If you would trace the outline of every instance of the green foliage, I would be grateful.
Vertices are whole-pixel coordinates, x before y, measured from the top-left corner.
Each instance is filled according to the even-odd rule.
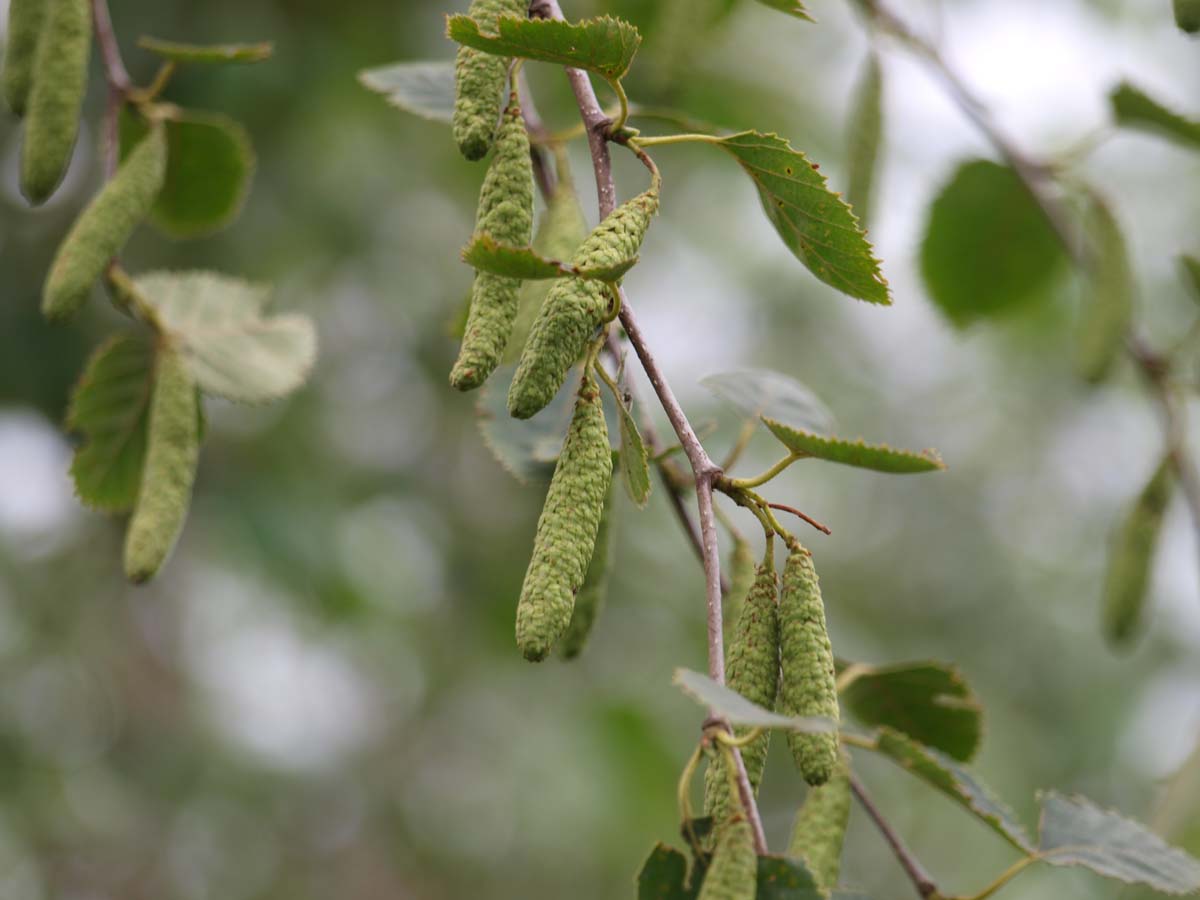
[[[630,498],[639,509],[644,508],[649,500],[651,485],[648,453],[639,430],[630,410],[622,398],[614,393],[614,397],[617,413],[620,443],[619,465],[626,491]]]
[[[836,886],[840,871],[843,845],[849,818],[852,793],[846,759],[842,759],[835,773],[826,784],[810,789],[796,816],[790,838],[788,855],[803,861],[819,888],[828,895]]]
[[[876,471],[897,474],[920,473],[944,469],[945,465],[934,449],[917,452],[893,449],[887,446],[866,444],[861,440],[853,442],[831,437],[825,437],[790,426],[763,416],[762,421],[779,440],[794,453]]]
[[[734,726],[756,727],[780,729],[791,732],[831,734],[836,730],[836,721],[830,718],[781,714],[764,709],[726,686],[718,684],[706,675],[683,668],[676,668],[672,682],[699,704],[708,708]]]
[[[591,279],[607,282],[617,282],[639,261],[636,255],[609,265],[587,266],[574,265],[542,256],[532,247],[515,247],[499,243],[490,235],[476,234],[462,252],[463,261],[480,271],[521,280],[541,280],[561,278],[567,276]]]
[[[850,209],[837,194],[830,191],[824,177],[803,153],[795,150],[778,135],[747,131],[716,140],[717,145],[734,157],[755,183],[765,212],[789,249],[818,279],[855,298],[883,305],[891,304],[887,282],[880,272],[880,265]]]
[[[653,849],[640,870],[637,881],[638,891],[638,900],[694,900],[699,890],[699,884],[689,885],[687,859],[682,852],[659,842]]]
[[[834,415],[808,387],[790,376],[766,369],[747,368],[705,376],[700,383],[716,396],[732,405],[749,421],[758,423],[763,416],[797,429],[822,432],[831,430],[834,426]]]
[[[757,1],[768,7],[787,14],[810,22],[814,21],[799,0],[759,0]]]
[[[1182,30],[1190,34],[1200,33],[1200,0],[1173,0],[1174,15],[1177,26]]]
[[[1122,82],[1111,91],[1109,98],[1114,117],[1120,126],[1150,131],[1192,147],[1200,147],[1200,122],[1186,118],[1171,110],[1129,82]]]
[[[235,43],[212,45],[200,45],[170,41],[143,35],[138,40],[138,46],[166,60],[184,64],[204,64],[257,63],[269,59],[273,52],[273,44],[269,42],[249,43]]]
[[[143,336],[123,334],[109,340],[92,355],[72,395],[66,418],[67,428],[82,435],[83,443],[76,449],[71,469],[77,495],[87,505],[111,513],[126,512],[134,507],[141,481],[146,449],[147,422],[151,395],[154,348]]]
[[[447,19],[447,35],[453,40],[475,50],[504,57],[516,57],[578,68],[594,72],[611,81],[619,80],[628,72],[641,41],[641,35],[635,27],[619,19],[605,16],[576,23],[519,17],[514,15],[500,16],[494,23],[480,20],[478,16],[453,15]]]
[[[1200,302],[1200,258],[1186,254],[1180,256],[1179,261],[1182,272],[1196,302]]]
[[[549,479],[562,447],[564,435],[572,418],[580,373],[578,369],[568,376],[553,400],[535,416],[526,420],[512,418],[507,411],[507,388],[515,371],[515,364],[507,364],[499,367],[480,392],[476,410],[476,419],[484,442],[498,462],[522,484]]]
[[[14,115],[20,116],[24,115],[32,80],[38,42],[50,0],[10,0],[3,63],[3,72],[0,76],[0,86],[7,104]]]
[[[839,674],[840,699],[847,712],[862,724],[873,727],[888,727],[907,735],[915,741],[936,749],[961,762],[970,761],[978,750],[983,732],[983,712],[981,703],[956,667],[936,662],[919,662],[880,666],[853,664]]]
[[[1076,365],[1081,375],[1088,381],[1097,382],[1105,377],[1123,350],[1125,339],[1133,318],[1135,283],[1127,248],[1121,228],[1109,206],[1098,196],[1093,195],[1089,210],[1088,225],[1092,240],[1090,261],[1085,278],[1076,355]]]
[[[848,126],[848,169],[846,198],[861,225],[865,227],[870,220],[871,202],[879,160],[880,147],[883,137],[883,75],[878,55],[872,52],[867,58],[853,99]]]
[[[458,52],[455,65],[455,105],[452,120],[454,138],[463,156],[469,160],[482,159],[491,148],[505,96],[509,59],[463,45]],[[524,17],[528,6],[521,0],[472,0],[468,17],[460,17],[476,29],[494,27],[497,17],[507,14]]]
[[[357,76],[363,86],[384,96],[392,106],[428,120],[450,124],[453,117],[455,101],[455,71],[453,63],[440,61],[398,63],[364,70]]]
[[[1046,290],[1064,257],[1052,229],[1015,172],[1009,168],[983,159],[963,162],[933,202],[921,249],[920,268],[932,299],[951,323],[959,327],[1013,311],[1037,299]]]

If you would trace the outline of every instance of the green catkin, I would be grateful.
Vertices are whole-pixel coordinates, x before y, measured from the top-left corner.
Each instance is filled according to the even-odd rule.
[[[458,51],[456,62],[456,97],[452,124],[454,139],[464,157],[472,161],[482,159],[491,148],[496,131],[507,78],[509,59],[462,46]],[[495,32],[497,19],[502,15],[525,17],[528,12],[528,0],[473,0],[467,14],[478,23],[482,32]]]
[[[48,0],[10,0],[3,73],[0,80],[5,100],[11,111],[18,116],[24,115],[31,84],[38,40],[45,18]]]
[[[167,158],[167,145],[164,126],[158,122],[121,165],[114,177],[106,183],[80,215],[58,250],[44,285],[42,309],[48,319],[60,321],[74,315],[86,300],[93,284],[103,273],[109,262],[122,248],[136,227],[148,214],[163,184]]]
[[[755,579],[739,614],[727,656],[727,683],[730,688],[768,711],[774,708],[779,682],[779,624],[776,576],[773,560],[768,556],[757,569]],[[713,816],[715,821],[723,821],[733,809],[730,785],[722,766],[710,765],[705,776],[704,814]],[[766,730],[752,742],[740,750],[751,788],[756,792],[761,781],[769,747],[770,731]],[[751,729],[739,728],[734,732],[741,738]]]
[[[1180,29],[1190,34],[1200,33],[1200,0],[1174,0],[1174,12],[1176,23]]]
[[[189,503],[198,460],[200,421],[196,385],[181,354],[174,347],[164,346],[158,350],[148,426],[146,458],[136,506],[128,528],[124,553],[125,573],[132,582],[141,583],[154,576],[168,557],[183,526]]]
[[[742,608],[756,577],[756,566],[753,552],[748,541],[736,535],[730,561],[730,588],[723,601],[723,623],[727,643],[732,641],[734,630]]]
[[[557,645],[563,659],[573,659],[581,653],[606,599],[608,581],[611,570],[611,538],[613,498],[616,492],[611,484],[607,493],[590,561],[581,587],[576,595],[572,615],[566,631]]]
[[[851,790],[846,761],[842,759],[828,782],[818,787],[811,788],[795,819],[787,855],[802,860],[824,894],[828,896],[836,886],[840,870],[842,851],[851,805]]]
[[[573,417],[551,481],[537,528],[532,556],[527,570],[517,610],[516,631],[517,644],[527,660],[539,661],[545,658],[571,621],[576,596],[591,560],[606,497],[609,491],[613,469],[611,447],[597,383],[589,372],[581,383]]]
[[[780,607],[780,640],[781,662],[780,705],[784,715],[825,717],[836,723],[840,720],[832,649],[827,633],[824,608],[817,576],[809,552],[797,544],[790,552],[783,573]],[[838,763],[838,740],[835,732],[789,732],[788,741],[799,772],[811,786],[827,782]]]
[[[68,166],[76,142],[81,107],[85,91],[91,42],[91,15],[90,0],[46,0],[48,5],[34,55],[32,75],[26,106],[26,129],[21,154],[20,178],[22,193],[35,206],[45,201],[59,184]]]
[[[607,317],[611,304],[610,292],[605,284],[595,280],[566,278],[557,280],[551,288],[533,324],[508,394],[508,408],[511,415],[521,419],[530,418],[546,406],[560,389],[567,373],[583,352],[595,330]],[[659,195],[657,182],[652,188],[618,207],[587,238],[573,256],[572,261],[577,266],[611,266],[637,255],[651,218],[658,210]]]
[[[1104,591],[1104,631],[1112,646],[1124,645],[1136,635],[1141,624],[1152,563],[1165,512],[1172,495],[1174,483],[1170,467],[1170,461],[1167,457],[1161,463],[1135,502],[1117,534],[1111,549]]]
[[[754,900],[757,892],[757,858],[752,831],[739,802],[734,806],[730,818],[713,821],[717,837],[714,851],[697,900]],[[729,757],[722,752],[721,762],[710,767],[710,771],[716,770],[729,782]]]
[[[533,182],[529,140],[516,96],[512,94],[506,110],[493,157],[481,190],[477,216],[476,233],[488,235],[501,244],[521,247],[530,244],[533,226]],[[470,306],[459,355],[450,375],[451,385],[463,391],[479,387],[497,366],[508,342],[518,310],[521,284],[519,279],[480,272],[475,277]]]

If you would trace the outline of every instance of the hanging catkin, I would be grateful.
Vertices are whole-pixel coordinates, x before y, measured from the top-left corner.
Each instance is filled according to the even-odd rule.
[[[598,386],[591,374],[586,372],[577,397],[575,411],[552,478],[537,529],[532,556],[527,570],[517,610],[516,641],[526,659],[538,661],[544,659],[571,621],[575,598],[591,560],[606,497],[609,492],[613,466],[611,449]]]
[[[566,631],[559,642],[558,649],[563,658],[570,659],[577,657],[583,649],[606,598],[612,559],[611,551],[612,509],[615,492],[610,482],[591,558],[583,583],[576,595],[572,615]]]
[[[456,97],[452,125],[454,138],[463,156],[469,160],[483,159],[491,147],[495,136],[506,84],[509,59],[462,46],[458,51],[456,62]],[[473,0],[467,14],[477,22],[481,31],[494,32],[500,15],[526,17],[528,9],[527,0]]]
[[[44,23],[49,0],[10,0],[5,51],[3,63],[2,88],[5,100],[11,111],[18,116],[24,115],[32,80],[38,40]]]
[[[136,583],[144,582],[155,575],[170,553],[183,526],[190,500],[199,453],[199,411],[196,385],[181,354],[173,347],[163,344],[157,354],[148,427],[146,457],[136,505],[127,532],[124,555],[126,577]]]
[[[477,215],[476,233],[490,236],[500,244],[522,247],[531,243],[533,221],[533,183],[529,141],[517,98],[514,92],[505,111],[494,154],[481,190]],[[460,390],[470,390],[482,384],[498,364],[511,334],[518,309],[521,284],[519,279],[478,271],[473,286],[470,308],[459,355],[450,375],[451,385]]]
[[[39,204],[45,201],[59,184],[70,160],[77,137],[80,112],[86,86],[91,40],[91,0],[47,0],[48,5],[37,42],[26,106],[26,129],[21,152],[20,180],[22,192],[31,203]]]
[[[103,273],[109,262],[120,250],[139,223],[144,220],[162,187],[167,161],[167,142],[163,125],[157,122],[80,215],[58,250],[44,285],[42,311],[50,320],[63,320],[75,314],[85,301],[93,284]]]
[[[739,801],[735,800],[730,817],[713,821],[716,838],[715,848],[697,900],[754,900],[757,892],[757,858],[752,831]],[[728,781],[730,780],[728,755],[722,752],[720,762],[710,765],[709,771],[716,771]]]
[[[823,785],[811,788],[795,819],[787,855],[804,861],[820,889],[828,896],[836,885],[839,876],[843,844],[851,806],[851,790],[846,761],[841,759],[831,778]]]
[[[739,535],[735,539],[730,561],[730,589],[723,599],[723,622],[726,641],[731,642],[741,610],[756,578],[756,565],[754,555],[749,542]]]
[[[755,580],[740,611],[727,657],[727,683],[730,688],[768,711],[774,708],[779,682],[779,624],[775,567],[768,548],[768,555],[757,569]],[[719,822],[728,816],[732,808],[729,781],[721,766],[710,765],[705,776],[704,812]],[[740,750],[752,790],[757,791],[761,780],[769,747],[770,731],[766,730],[752,742]],[[742,737],[751,729],[739,728],[734,733]]]
[[[817,576],[809,552],[797,544],[789,554],[783,574],[780,607],[780,642],[781,664],[780,705],[782,713],[793,716],[824,717],[839,722],[839,711],[832,651],[826,628],[824,608]],[[788,741],[799,771],[810,785],[824,784],[833,773],[838,757],[838,743],[836,732],[789,732]]]
[[[567,278],[556,281],[547,296],[532,327],[508,395],[508,408],[511,415],[523,419],[533,416],[551,401],[565,380],[566,374],[579,358],[596,328],[603,322],[610,309],[611,297],[606,284],[593,280]],[[650,189],[621,205],[594,230],[574,254],[573,263],[582,267],[612,266],[636,255],[660,200],[657,181]]]

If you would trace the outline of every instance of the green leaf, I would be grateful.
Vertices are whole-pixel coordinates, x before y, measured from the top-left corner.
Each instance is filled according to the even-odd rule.
[[[932,299],[951,323],[961,328],[979,319],[997,316],[1021,307],[1042,295],[1065,257],[1055,234],[1017,175],[1010,168],[983,159],[964,162],[933,202],[921,249],[920,268]]]
[[[620,440],[620,466],[625,486],[628,494],[638,508],[644,508],[650,496],[651,485],[648,454],[633,416],[622,400],[618,399],[617,403]]]
[[[871,53],[868,57],[853,99],[848,131],[848,167],[846,199],[863,227],[869,222],[872,193],[875,180],[883,129],[883,92],[882,69],[877,54]]]
[[[571,23],[565,21],[541,19],[523,19],[512,16],[500,16],[497,22],[495,34],[483,33],[476,21],[466,15],[451,15],[447,21],[447,35],[456,42],[490,54],[534,60],[593,71],[610,81],[620,80],[627,73],[642,39],[637,29],[626,21],[607,16]]]
[[[1190,288],[1195,301],[1200,302],[1200,259],[1193,256],[1184,254],[1179,257],[1179,262],[1185,278],[1186,282]]]
[[[198,386],[205,392],[236,401],[255,403],[279,398],[297,389],[306,379],[316,357],[316,333],[311,321],[301,314],[264,317],[263,312],[271,289],[212,272],[159,272],[140,276],[134,284],[153,309],[163,329],[176,341]]]
[[[841,702],[851,715],[864,725],[890,727],[961,762],[968,762],[977,751],[982,737],[982,706],[956,667],[936,662],[920,662],[880,666],[854,664],[839,676]]]
[[[936,451],[929,449],[918,452],[894,449],[884,445],[869,445],[860,440],[854,442],[832,437],[824,437],[805,430],[793,428],[783,423],[763,416],[762,420],[776,437],[792,451],[803,455],[886,473],[897,474],[920,473],[944,469],[945,465]]]
[[[867,900],[866,896],[853,891],[834,890],[831,895],[824,892],[817,886],[811,874],[800,860],[778,856],[759,856],[758,863],[756,900]]]
[[[147,418],[151,393],[154,350],[150,342],[140,336],[128,334],[112,338],[93,354],[73,392],[66,415],[66,425],[69,430],[81,433],[84,442],[76,450],[71,468],[77,494],[84,503],[102,511],[117,513],[131,510],[136,503],[146,451]]]
[[[258,63],[271,57],[273,50],[272,42],[248,43],[235,43],[216,45],[199,45],[163,40],[148,36],[141,36],[138,40],[138,46],[165,59],[180,63],[207,64],[240,63]]]
[[[787,717],[764,709],[726,686],[718,684],[706,675],[683,668],[676,668],[672,682],[694,700],[713,711],[734,726],[776,728],[799,732],[827,732],[837,730],[834,722],[822,717]]]
[[[363,86],[384,96],[392,106],[429,120],[448,124],[452,121],[455,98],[455,69],[453,60],[398,63],[361,71],[357,78]]]
[[[789,249],[820,280],[853,297],[874,303],[889,305],[891,301],[887,282],[880,272],[880,264],[850,209],[838,195],[829,190],[825,179],[803,153],[795,150],[777,135],[748,131],[716,140],[717,145],[735,157],[757,186],[764,210]]]
[[[1083,797],[1068,797],[1052,791],[1039,796],[1042,803],[1038,857],[1048,863],[1061,866],[1083,866],[1104,876],[1125,882],[1145,884],[1163,893],[1174,894],[1192,893],[1200,890],[1200,860],[1169,845],[1143,825],[1097,806]]]
[[[801,382],[787,375],[767,369],[744,368],[705,376],[700,381],[710,392],[734,406],[749,420],[757,422],[763,415],[793,427],[821,432],[832,430],[835,418],[813,391]]]
[[[1112,211],[1102,197],[1092,193],[1087,218],[1087,226],[1092,242],[1085,282],[1076,351],[1076,366],[1081,376],[1090,382],[1098,382],[1105,377],[1120,354],[1133,316],[1135,283],[1125,239]]]
[[[1174,0],[1174,15],[1177,26],[1186,33],[1193,34],[1200,33],[1200,0]]]
[[[874,749],[888,757],[906,770],[954,800],[1013,846],[1025,853],[1032,852],[1032,846],[1023,828],[1009,809],[993,797],[989,789],[966,768],[939,751],[921,744],[893,729],[884,727],[876,737]]]
[[[572,417],[581,371],[578,366],[566,379],[563,386],[548,405],[531,418],[523,420],[512,417],[507,411],[507,392],[516,368],[516,363],[501,365],[481,388],[476,407],[476,418],[485,444],[500,464],[521,483],[549,478],[561,449],[564,437]]]
[[[644,863],[637,879],[638,889],[638,900],[693,900],[699,892],[699,881],[692,887],[688,886],[688,863],[683,853],[676,849],[659,843],[654,848]]]
[[[763,5],[795,17],[811,22],[815,21],[808,13],[801,2],[798,0],[757,0]]]
[[[151,213],[151,221],[171,237],[190,238],[210,234],[230,224],[239,214],[250,186],[255,164],[254,152],[247,132],[239,123],[223,115],[181,110],[176,117],[166,122],[168,161],[164,184]],[[144,120],[127,111],[121,117],[121,143],[123,156],[132,150],[149,129]]]
[[[514,247],[501,244],[489,235],[477,233],[461,253],[463,261],[479,270],[523,280],[541,280],[571,276],[616,283],[638,262],[637,256],[606,266],[579,266],[566,262],[541,256],[533,247]]]
[[[1200,122],[1185,118],[1164,106],[1137,87],[1128,82],[1122,82],[1110,92],[1110,102],[1115,119],[1120,126],[1151,131],[1194,147],[1200,147]]]

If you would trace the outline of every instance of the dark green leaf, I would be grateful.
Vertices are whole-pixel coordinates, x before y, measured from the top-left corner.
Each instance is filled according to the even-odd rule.
[[[577,367],[567,379],[551,403],[531,418],[524,420],[513,418],[507,411],[507,393],[517,364],[507,364],[499,367],[481,389],[476,408],[477,421],[485,443],[499,463],[522,483],[548,478],[552,472],[573,413],[580,371]]]
[[[802,861],[781,856],[759,856],[758,864],[756,900],[867,900],[866,896],[852,891],[834,890],[831,895],[824,893],[816,884]]]
[[[637,29],[627,22],[607,16],[571,23],[557,20],[537,19],[523,19],[511,16],[501,16],[497,21],[497,34],[483,33],[476,21],[465,15],[448,16],[447,33],[451,39],[484,52],[502,56],[523,58],[589,70],[611,81],[619,80],[626,74],[641,42],[641,37]]]
[[[798,380],[781,373],[765,369],[746,368],[706,376],[699,382],[715,395],[733,405],[748,419],[757,422],[762,415],[796,428],[825,432],[833,428],[833,415],[810,389]]]
[[[655,847],[645,862],[638,876],[638,900],[694,900],[699,890],[698,882],[693,888],[687,885],[687,860],[683,853],[659,842]]]
[[[1200,890],[1200,861],[1183,851],[1169,845],[1143,825],[1097,806],[1083,797],[1067,797],[1052,791],[1040,796],[1042,806],[1038,855],[1044,862],[1062,866],[1082,866],[1107,877],[1130,883],[1145,884],[1163,893],[1174,894],[1192,893]]]
[[[838,680],[842,684],[841,701],[852,716],[865,725],[891,727],[962,762],[968,762],[977,751],[982,735],[982,707],[956,667],[936,662],[919,662],[884,666],[852,665]]]
[[[870,217],[871,201],[883,131],[883,93],[882,70],[876,53],[870,53],[854,96],[848,131],[848,169],[846,198],[862,227],[866,227]]]
[[[805,156],[776,135],[747,131],[717,140],[717,145],[735,157],[757,186],[765,212],[790,250],[820,280],[855,298],[886,305],[891,303],[887,282],[880,272],[880,265],[851,211],[838,195],[829,190],[825,179]]]
[[[236,43],[217,45],[197,45],[163,40],[148,36],[141,36],[138,41],[138,46],[165,59],[180,63],[210,64],[229,63],[254,63],[264,61],[270,57],[273,51],[273,46],[271,42],[251,43]]]
[[[1119,125],[1151,131],[1194,147],[1200,147],[1200,122],[1183,117],[1159,103],[1140,89],[1128,82],[1123,82],[1110,92],[1110,101],[1115,119]]]
[[[694,700],[728,720],[733,726],[774,728],[802,732],[826,732],[835,730],[834,722],[821,717],[787,717],[764,709],[726,686],[718,684],[706,675],[683,668],[676,668],[672,682]]]
[[[814,21],[805,9],[802,3],[797,0],[758,0],[762,4],[776,10],[810,22]]]
[[[972,160],[961,165],[933,203],[921,250],[921,272],[934,302],[954,325],[962,327],[978,319],[996,316],[1018,308],[1042,295],[1065,256],[1051,227],[1016,174],[1010,168],[985,160]]]
[[[990,791],[969,770],[939,751],[921,744],[899,732],[885,727],[880,730],[874,748],[914,775],[954,800],[1012,845],[1023,852],[1031,852],[1032,846],[1023,828],[1009,809],[993,797]]]
[[[121,335],[110,340],[93,354],[72,395],[66,417],[66,428],[82,435],[84,443],[76,450],[71,470],[78,496],[87,505],[108,512],[126,512],[135,505],[140,485],[146,447],[147,415],[151,393],[154,350],[150,342],[141,336]]]
[[[869,445],[860,440],[854,442],[832,437],[826,437],[792,427],[764,416],[762,420],[776,437],[789,449],[799,454],[867,469],[894,474],[920,473],[944,469],[945,465],[936,451],[929,449],[918,452],[898,450],[882,445]]]
[[[394,64],[361,71],[358,76],[360,83],[367,88],[383,95],[391,105],[429,120],[449,124],[452,120],[455,98],[455,70],[453,61],[427,61]]]
[[[1176,23],[1180,29],[1190,34],[1200,33],[1200,0],[1174,0],[1174,13]]]
[[[1082,377],[1091,382],[1098,382],[1106,376],[1123,349],[1125,339],[1133,314],[1135,283],[1125,240],[1120,227],[1107,203],[1099,195],[1092,194],[1087,219],[1087,225],[1091,243],[1088,268],[1085,277],[1076,354],[1076,365]]]
[[[487,234],[477,234],[461,252],[462,260],[479,270],[523,280],[540,280],[572,276],[611,282],[618,282],[638,261],[637,255],[609,266],[579,266],[542,256],[533,247],[513,247],[500,244]]]
[[[1179,257],[1180,265],[1187,283],[1191,289],[1194,298],[1200,303],[1200,260],[1196,257],[1184,254]]]

